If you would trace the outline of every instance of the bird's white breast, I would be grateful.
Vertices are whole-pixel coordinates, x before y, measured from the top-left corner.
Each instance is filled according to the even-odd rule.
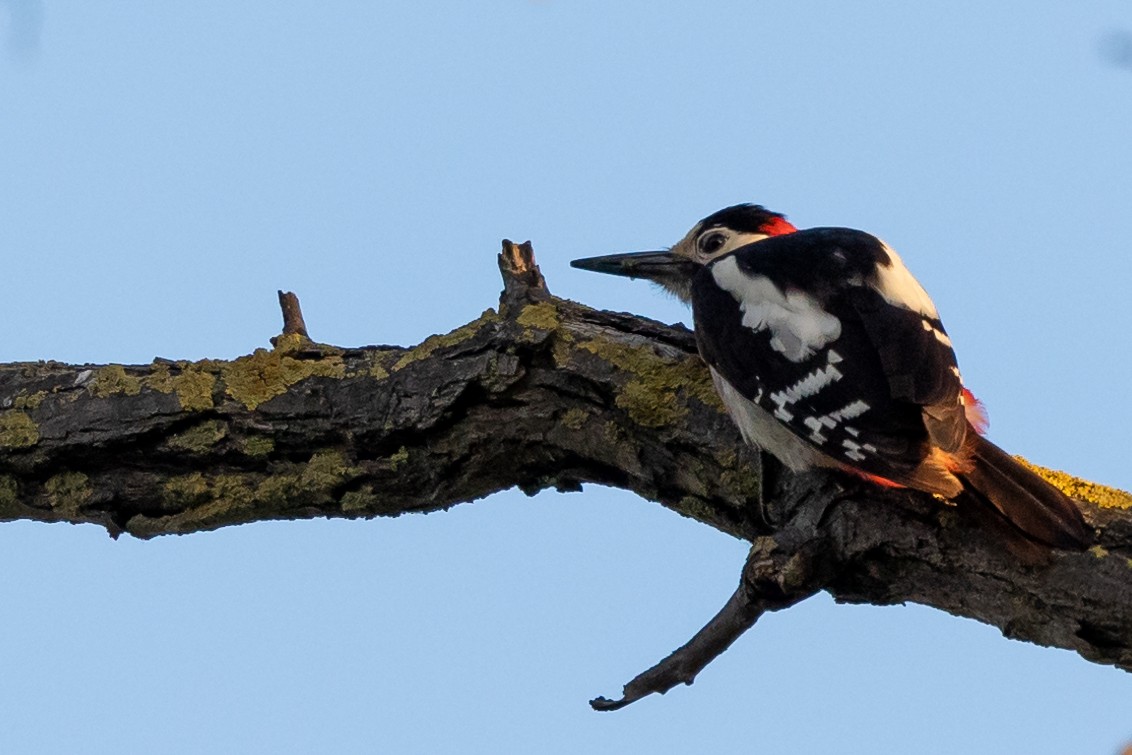
[[[799,471],[815,466],[839,466],[838,464],[796,435],[769,412],[746,398],[712,367],[711,373],[716,389],[746,442],[770,453],[789,468]]]

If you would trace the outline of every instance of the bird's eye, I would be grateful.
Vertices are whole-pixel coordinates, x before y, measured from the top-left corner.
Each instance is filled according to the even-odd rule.
[[[725,234],[719,231],[715,231],[700,237],[698,245],[701,253],[708,255],[716,253],[723,247],[726,242],[727,238]]]

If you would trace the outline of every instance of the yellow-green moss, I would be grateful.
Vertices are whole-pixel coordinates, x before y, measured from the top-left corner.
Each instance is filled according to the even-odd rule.
[[[760,476],[757,470],[753,467],[744,465],[739,467],[723,471],[720,476],[720,483],[727,488],[738,491],[746,500],[757,500],[762,493],[762,486]]]
[[[5,508],[13,506],[18,502],[18,485],[15,479],[8,475],[0,475],[0,512],[3,512]]]
[[[20,395],[15,398],[12,406],[16,409],[24,409],[33,410],[39,407],[47,396],[47,392],[42,390],[33,393]]]
[[[446,334],[431,336],[421,343],[405,352],[391,368],[395,372],[416,361],[427,358],[439,349],[458,344],[473,337],[487,324],[498,322],[499,316],[494,310],[488,309],[478,319]]]
[[[302,349],[311,347],[313,343],[308,337],[297,333],[292,333],[288,334],[281,334],[273,338],[272,342],[274,350],[286,353],[298,351]]]
[[[249,473],[237,473],[206,476],[198,472],[170,477],[163,486],[163,499],[167,506],[182,510],[165,518],[140,516],[131,519],[128,528],[131,533],[142,536],[165,532],[181,532],[247,521],[254,517],[252,512],[264,506],[272,513],[307,504],[322,504],[329,501],[334,489],[358,472],[339,451],[323,451],[313,455],[309,462],[301,464],[281,464],[266,477]]]
[[[530,341],[535,340],[535,336],[528,331],[532,330],[551,331],[558,329],[560,321],[558,310],[554,304],[549,302],[537,302],[539,303],[528,304],[523,307],[516,318],[516,322],[526,330],[520,338]]]
[[[392,470],[396,470],[400,465],[409,459],[409,453],[406,447],[402,446],[398,451],[389,457],[390,465]]]
[[[254,457],[263,457],[268,455],[275,449],[275,442],[271,437],[256,436],[245,438],[242,444],[242,449],[246,455]]]
[[[701,498],[694,496],[684,496],[680,500],[675,510],[682,514],[695,520],[706,523],[713,523],[719,520],[718,512],[706,501]]]
[[[127,530],[140,537],[167,532],[182,532],[246,521],[253,504],[253,489],[257,478],[243,474],[229,474],[206,477],[198,472],[172,477],[163,485],[163,498],[167,504],[184,510],[172,516],[160,517],[134,516],[128,523]]]
[[[757,460],[747,459],[741,461],[734,451],[726,450],[721,452],[716,456],[716,460],[723,469],[720,475],[721,483],[725,486],[739,491],[742,496],[751,500],[757,500],[762,493],[761,473]]]
[[[53,476],[46,481],[44,488],[51,509],[69,514],[76,514],[79,509],[90,497],[92,493],[89,478],[84,473],[68,471]]]
[[[201,473],[195,472],[189,474],[172,476],[165,481],[163,485],[164,496],[167,501],[178,506],[193,506],[203,502],[209,498],[209,484]]]
[[[216,380],[213,374],[200,370],[186,370],[171,378],[172,388],[180,403],[182,410],[187,411],[202,411],[214,407],[213,396]]]
[[[371,365],[367,372],[369,376],[379,380],[383,380],[388,377],[390,373],[380,355],[373,355],[371,358]]]
[[[334,489],[358,471],[347,464],[345,457],[338,451],[323,451],[314,454],[307,464],[296,465],[292,471],[276,471],[258,485],[253,496],[257,502],[272,505],[299,503],[326,503]]]
[[[561,423],[570,430],[578,430],[582,428],[590,415],[584,410],[576,407],[568,410],[561,416]]]
[[[89,385],[90,391],[94,396],[103,397],[120,394],[130,396],[138,395],[142,387],[142,379],[128,374],[122,365],[108,365],[97,370]]]
[[[341,355],[333,355],[317,359],[299,359],[289,356],[285,352],[257,349],[253,354],[225,363],[219,363],[220,372],[227,394],[250,409],[254,409],[261,404],[285,392],[291,386],[308,377],[327,377],[340,378],[345,376],[345,367]]]
[[[341,503],[341,510],[345,513],[354,513],[366,510],[373,503],[375,496],[371,485],[366,484],[357,490],[349,491],[342,496]]]
[[[204,453],[225,438],[228,433],[227,425],[219,420],[208,420],[186,430],[171,437],[167,443],[172,447],[182,449],[197,453]]]
[[[0,413],[0,448],[21,448],[36,444],[40,438],[37,424],[26,412],[19,410],[9,410]]]
[[[1093,556],[1099,559],[1103,559],[1109,555],[1109,551],[1100,545],[1095,545],[1088,549],[1088,550]]]
[[[1105,508],[1132,509],[1132,494],[1120,489],[1095,483],[1069,475],[1064,472],[1035,465],[1019,457],[1015,458],[1072,498],[1089,502]]]
[[[634,421],[643,426],[658,427],[677,422],[685,417],[686,409],[677,402],[677,391],[681,390],[710,406],[722,409],[722,403],[715,392],[708,372],[700,360],[694,357],[686,357],[677,362],[668,361],[646,346],[631,346],[601,339],[580,342],[578,346],[602,358],[633,376],[622,389],[615,401],[616,405],[626,410]]]
[[[150,374],[141,379],[142,387],[158,391],[162,393],[176,395],[183,411],[203,411],[213,407],[213,392],[216,380],[215,376],[208,367],[210,362],[191,363],[187,362],[177,362],[178,372],[175,376],[167,363],[155,363]]]

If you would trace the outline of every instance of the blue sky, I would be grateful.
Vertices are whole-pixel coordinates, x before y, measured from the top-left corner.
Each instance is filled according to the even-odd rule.
[[[786,212],[798,226],[847,225],[875,232],[896,247],[939,304],[968,382],[990,408],[993,440],[1036,461],[1130,490],[1127,384],[1132,268],[1132,69],[1123,53],[1132,14],[1127,2],[943,3],[588,2],[497,0],[474,3],[173,3],[0,0],[0,361],[147,362],[154,358],[235,357],[263,345],[279,328],[276,288],[298,291],[314,338],[343,345],[414,342],[464,323],[495,303],[500,281],[493,262],[500,238],[531,239],[553,292],[597,306],[687,322],[687,311],[647,286],[570,270],[570,258],[670,244],[711,210],[749,200]],[[112,540],[95,527],[0,525],[0,752],[737,752],[1112,753],[1132,738],[1132,676],[1071,655],[1002,639],[997,630],[920,607],[836,606],[824,595],[762,621],[694,684],[614,714],[592,714],[585,701],[619,686],[688,638],[729,596],[746,552],[743,544],[625,493],[590,487],[582,494],[501,495],[441,514],[382,521],[273,523],[148,542]]]

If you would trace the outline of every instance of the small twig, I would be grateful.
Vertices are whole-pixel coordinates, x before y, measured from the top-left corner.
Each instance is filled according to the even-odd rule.
[[[652,693],[663,694],[678,684],[692,684],[697,674],[723,652],[764,614],[764,610],[752,597],[745,583],[741,584],[718,613],[687,643],[625,685],[621,699],[615,700],[599,697],[590,701],[591,708],[600,711],[617,710]]]
[[[788,530],[780,533],[780,537],[763,537],[758,539],[748,555],[739,586],[721,610],[687,643],[625,685],[622,698],[616,701],[601,697],[590,701],[591,707],[599,711],[617,710],[652,693],[663,694],[678,684],[692,684],[696,676],[745,632],[752,627],[763,613],[789,607],[813,595],[822,588],[822,574],[814,557],[811,544],[796,537],[796,533]]]
[[[279,290],[278,295],[284,322],[282,335],[298,335],[309,338],[297,295],[292,292],[286,292]]]

